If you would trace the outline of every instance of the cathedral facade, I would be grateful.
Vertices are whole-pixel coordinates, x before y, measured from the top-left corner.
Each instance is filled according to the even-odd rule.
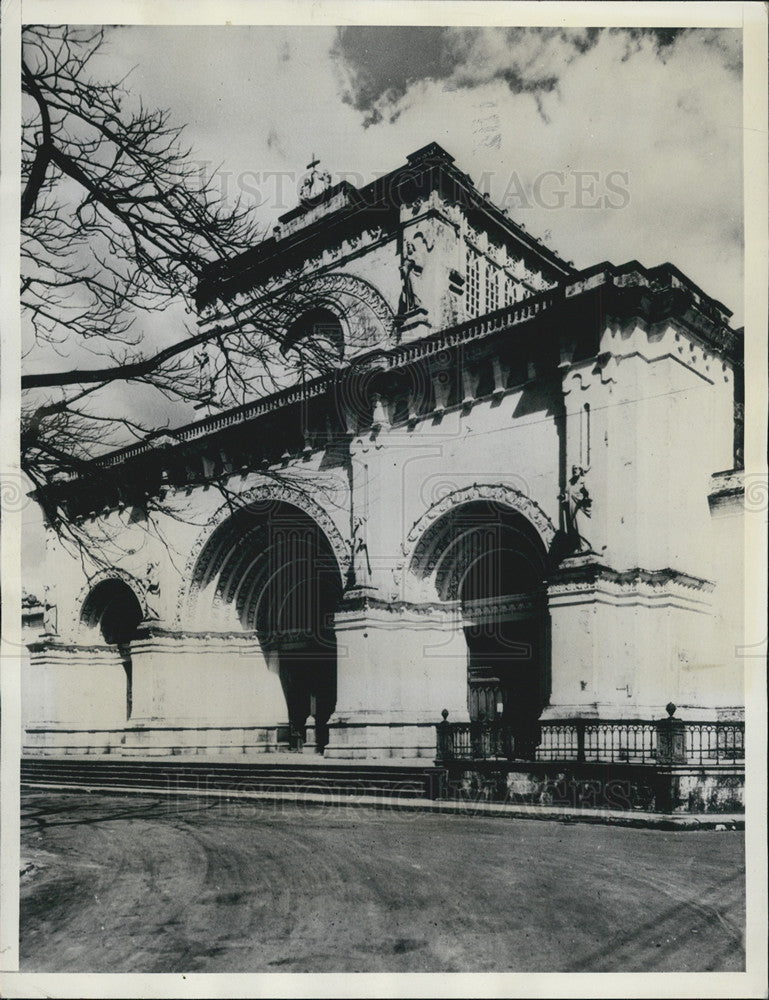
[[[270,237],[241,257],[214,265],[199,285],[200,332],[214,338],[268,317],[285,352],[307,352],[307,377],[238,407],[96,459],[93,475],[59,484],[70,517],[109,538],[98,566],[84,563],[51,537],[44,570],[50,586],[23,673],[24,743],[27,754],[254,754],[301,747],[338,759],[434,757],[442,711],[451,722],[500,721],[511,728],[518,758],[535,759],[548,720],[657,720],[673,702],[681,719],[739,718],[742,710],[742,482],[735,414],[741,383],[741,332],[730,328],[730,313],[670,264],[607,263],[578,271],[495,207],[436,143],[413,153],[402,167],[362,188],[314,177]]]

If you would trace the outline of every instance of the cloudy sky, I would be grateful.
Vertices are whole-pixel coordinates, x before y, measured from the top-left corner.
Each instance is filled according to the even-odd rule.
[[[741,35],[735,30],[505,29],[323,26],[319,27],[188,28],[120,27],[111,34],[110,72],[134,68],[129,85],[149,103],[170,107],[178,121],[188,123],[187,137],[203,170],[218,170],[218,183],[228,196],[240,192],[256,206],[266,225],[296,202],[297,180],[314,152],[334,177],[345,175],[358,184],[401,164],[408,153],[437,140],[493,199],[580,268],[605,259],[618,263],[635,258],[648,266],[669,260],[734,312],[736,324],[742,323],[742,142]]]
[[[269,229],[279,214],[294,206],[305,166],[314,152],[335,178],[346,176],[358,185],[402,164],[409,153],[434,140],[444,146],[476,183],[536,235],[577,266],[637,259],[649,266],[669,260],[734,312],[735,325],[742,324],[743,294],[741,33],[712,29],[662,31],[379,27],[231,27],[121,27],[110,29],[108,56],[92,66],[95,75],[114,80],[132,69],[127,85],[146,105],[170,108],[177,123],[188,123],[186,138],[205,173],[215,172],[220,190],[229,198],[240,192]],[[136,387],[112,386],[107,397],[110,409],[136,406]],[[173,311],[163,314],[158,340],[177,337]],[[174,426],[192,418],[186,413],[161,417]],[[36,563],[26,552],[27,571]]]

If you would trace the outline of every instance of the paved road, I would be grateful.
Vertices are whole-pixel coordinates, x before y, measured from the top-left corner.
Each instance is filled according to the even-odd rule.
[[[23,971],[158,972],[704,971],[744,969],[744,836],[734,831],[669,832],[542,821],[390,812],[345,807],[329,809],[276,803],[170,802],[152,797],[35,793],[24,795],[22,815],[21,967]]]

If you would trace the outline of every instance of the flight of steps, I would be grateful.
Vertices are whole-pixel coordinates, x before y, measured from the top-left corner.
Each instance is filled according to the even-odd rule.
[[[446,772],[441,768],[430,766],[365,765],[289,764],[252,762],[184,761],[121,759],[98,759],[37,757],[21,759],[21,784],[31,786],[75,786],[81,789],[162,790],[166,792],[220,790],[247,792],[290,792],[294,794],[317,794],[422,799],[440,798],[444,793]]]

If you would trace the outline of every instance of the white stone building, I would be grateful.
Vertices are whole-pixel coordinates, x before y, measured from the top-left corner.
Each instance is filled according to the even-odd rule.
[[[601,264],[578,272],[482,197],[445,151],[433,144],[409,156],[405,166],[361,189],[344,182],[312,193],[282,218],[271,237],[237,260],[214,266],[199,288],[201,328],[211,332],[246,322],[268,293],[288,351],[320,335],[333,347],[335,371],[100,459],[89,481],[63,484],[71,515],[108,529],[115,541],[112,562],[90,575],[53,539],[47,549],[48,602],[56,607],[23,672],[25,752],[139,754],[260,752],[303,740],[334,758],[434,756],[436,724],[446,708],[452,721],[499,718],[514,729],[519,757],[535,757],[543,723],[558,719],[655,719],[672,700],[684,720],[739,716],[744,698],[738,646],[742,643],[742,487],[735,461],[735,391],[739,397],[741,332],[729,328],[730,313],[671,265]],[[162,540],[145,529],[145,499],[163,495]]]

